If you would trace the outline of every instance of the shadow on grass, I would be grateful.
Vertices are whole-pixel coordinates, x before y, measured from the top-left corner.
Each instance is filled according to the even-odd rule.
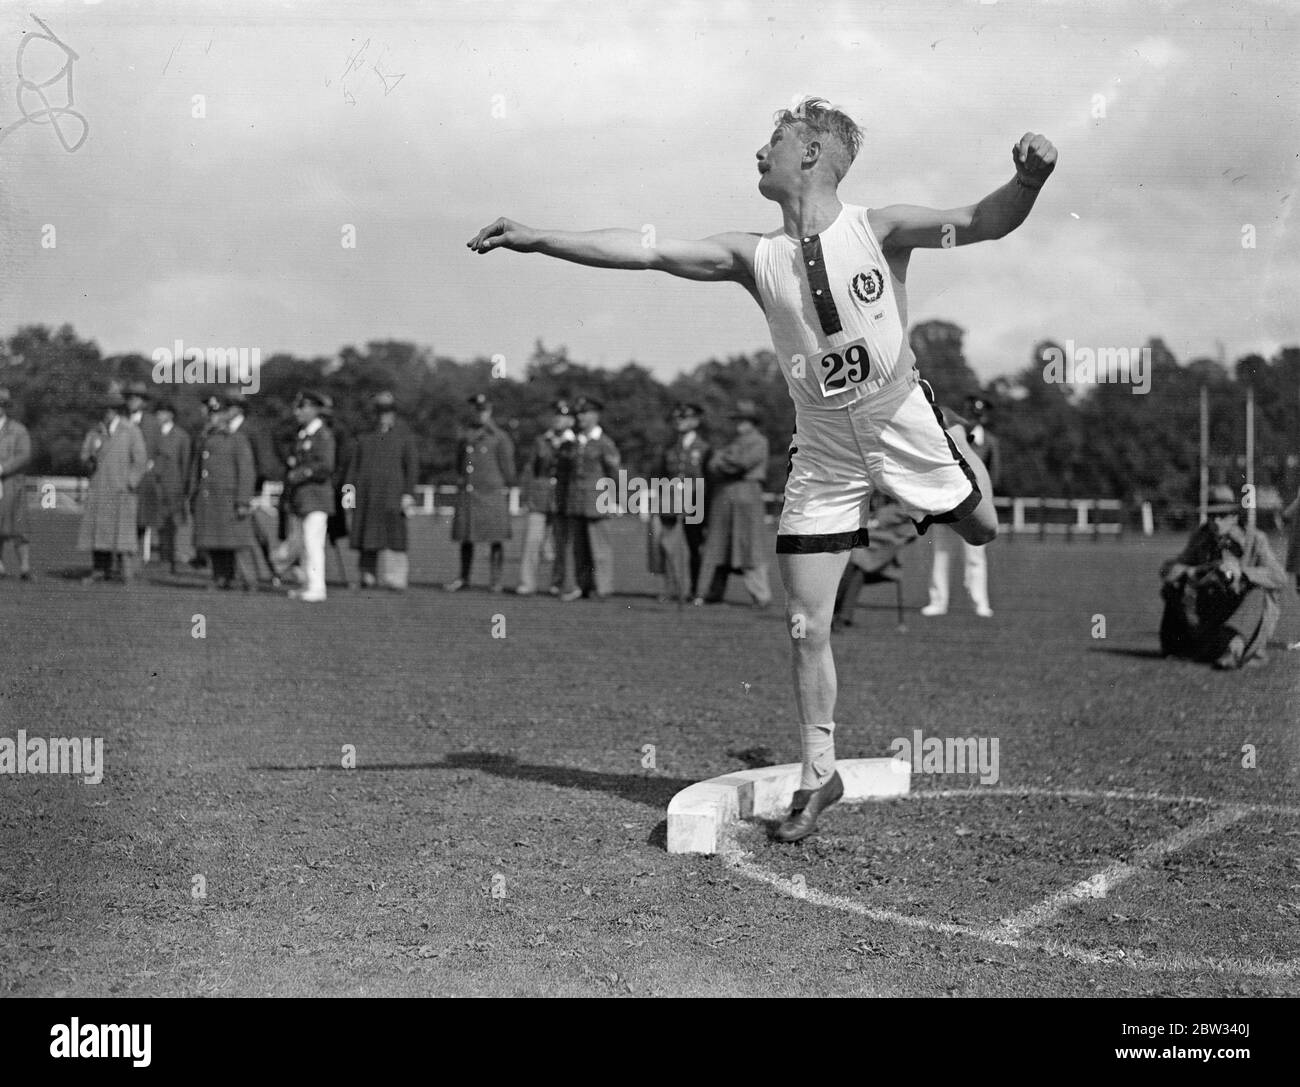
[[[1135,648],[1092,646],[1089,651],[1115,655],[1119,655],[1143,659],[1160,660],[1164,659],[1164,655],[1159,648]]]
[[[293,766],[267,765],[252,767],[254,771],[271,772],[331,771],[345,774],[421,770],[475,770],[501,777],[548,784],[585,791],[607,793],[660,810],[666,810],[668,803],[677,792],[695,783],[691,780],[658,776],[607,773],[568,767],[521,763],[514,756],[481,752],[455,752],[440,762],[361,764],[351,771],[338,764]]]

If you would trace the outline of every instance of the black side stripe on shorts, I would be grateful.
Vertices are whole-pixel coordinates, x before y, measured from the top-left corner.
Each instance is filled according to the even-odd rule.
[[[838,553],[860,547],[868,547],[869,539],[868,531],[865,526],[853,531],[832,534],[808,535],[785,534],[777,536],[776,549],[777,554],[799,554]]]
[[[920,384],[934,414],[954,459],[960,466],[971,485],[971,493],[956,507],[948,512],[935,515],[928,515],[919,521],[913,520],[919,535],[924,535],[932,523],[944,524],[956,522],[970,515],[978,506],[982,496],[975,474],[958,449],[948,433],[943,414],[940,408],[936,405],[932,389],[928,382],[922,379]]]
[[[824,334],[829,335],[842,332],[842,325],[833,297],[822,254],[822,248],[819,234],[802,240],[803,268],[809,284],[813,302]]]

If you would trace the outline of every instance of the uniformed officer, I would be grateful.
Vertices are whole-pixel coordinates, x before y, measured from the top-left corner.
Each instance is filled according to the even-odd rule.
[[[462,434],[458,457],[459,493],[452,529],[452,539],[460,544],[460,576],[445,585],[447,591],[459,591],[469,583],[475,543],[490,543],[490,586],[492,592],[503,592],[504,540],[510,539],[509,489],[515,483],[515,462],[513,441],[493,420],[492,406],[486,394],[478,394],[469,398],[471,418]]]
[[[275,552],[276,563],[282,571],[298,563],[303,569],[304,588],[289,591],[290,598],[309,603],[322,602],[326,599],[325,570],[325,550],[328,518],[335,508],[333,478],[336,458],[333,434],[324,424],[323,411],[330,403],[326,394],[308,390],[300,393],[294,405],[294,415],[299,428],[286,461],[285,496],[290,516],[288,537]]]
[[[560,600],[570,602],[585,596],[603,600],[613,593],[613,554],[606,514],[598,501],[602,492],[601,479],[615,479],[621,463],[619,451],[612,440],[604,433],[600,420],[603,404],[592,396],[579,399],[575,406],[577,424],[574,440],[560,447],[557,503],[563,512],[556,541],[556,565],[564,572]]]
[[[710,448],[699,431],[704,412],[698,404],[684,403],[676,406],[672,416],[677,435],[672,443],[665,448],[660,467],[662,478],[672,481],[673,508],[659,510],[650,520],[650,572],[665,575],[668,582],[668,597],[697,600],[702,553],[706,533],[705,514],[705,477]]]
[[[537,591],[544,546],[549,535],[553,541],[558,513],[557,503],[559,450],[562,446],[575,440],[573,409],[566,399],[553,402],[550,427],[535,439],[524,472],[524,499],[529,509],[520,572],[520,583],[515,592],[519,595],[530,595]],[[564,567],[562,562],[556,561],[549,590],[555,595],[561,591]]]

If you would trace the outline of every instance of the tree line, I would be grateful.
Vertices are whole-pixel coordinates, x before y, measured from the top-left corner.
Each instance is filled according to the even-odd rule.
[[[1181,364],[1160,338],[1149,338],[1149,392],[1135,396],[1131,382],[1074,385],[1045,379],[1060,344],[1049,339],[1034,345],[1022,370],[981,383],[963,356],[964,329],[938,319],[914,325],[909,337],[922,375],[933,385],[939,403],[961,410],[968,395],[981,395],[993,405],[990,427],[1000,438],[1003,462],[999,492],[1010,495],[1103,498],[1152,502],[1161,521],[1180,528],[1193,516],[1198,492],[1199,398],[1202,386],[1209,391],[1213,483],[1244,484],[1246,387],[1255,389],[1256,483],[1290,496],[1300,481],[1300,346],[1284,346],[1270,359],[1247,354],[1230,367],[1202,356]],[[558,397],[595,396],[605,403],[604,425],[619,446],[629,470],[649,477],[659,471],[659,454],[675,433],[669,417],[673,404],[689,400],[705,407],[708,432],[717,440],[730,436],[728,414],[738,399],[755,400],[773,450],[767,483],[774,491],[783,487],[794,413],[775,354],[767,349],[706,360],[665,383],[633,360],[616,370],[591,367],[539,342],[521,366],[487,358],[454,360],[407,341],[372,341],[361,348],[346,346],[333,357],[301,358],[281,352],[262,358],[259,392],[249,398],[249,414],[271,430],[286,423],[298,389],[318,387],[335,399],[337,422],[352,434],[371,428],[369,402],[375,391],[391,389],[419,442],[422,483],[454,483],[458,436],[470,395],[485,391],[492,397],[497,421],[515,440],[520,458],[549,421],[550,403]],[[138,352],[107,356],[71,328],[29,325],[0,341],[0,384],[9,389],[34,441],[33,474],[80,475],[79,448],[106,391],[130,381],[151,382],[154,360]],[[194,434],[201,426],[204,385],[154,385],[176,403],[179,423]]]

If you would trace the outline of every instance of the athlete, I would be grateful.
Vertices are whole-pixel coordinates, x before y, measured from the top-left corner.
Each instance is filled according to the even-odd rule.
[[[991,485],[979,457],[964,457],[949,437],[928,385],[920,380],[908,339],[905,281],[911,253],[915,248],[946,248],[1004,237],[1024,221],[1056,163],[1056,150],[1045,137],[1027,132],[1012,148],[1015,176],[975,204],[946,210],[903,204],[870,209],[842,203],[836,191],[861,147],[862,132],[849,117],[820,98],[805,98],[795,109],[778,111],[770,139],[756,152],[759,194],[781,206],[783,225],[767,234],[732,232],[693,241],[664,239],[646,248],[640,230],[563,231],[535,229],[502,217],[482,229],[466,244],[480,255],[499,249],[538,253],[594,267],[659,270],[689,280],[739,282],[762,308],[796,409],[796,430],[776,547],[792,637],[795,700],[802,730],[802,776],[789,815],[774,832],[778,841],[795,842],[815,832],[818,816],[844,794],[833,754],[837,679],[829,638],[836,591],[853,547],[866,545],[869,494],[878,487],[897,497],[922,533],[933,523],[946,523],[972,545],[988,544],[998,533]]]

